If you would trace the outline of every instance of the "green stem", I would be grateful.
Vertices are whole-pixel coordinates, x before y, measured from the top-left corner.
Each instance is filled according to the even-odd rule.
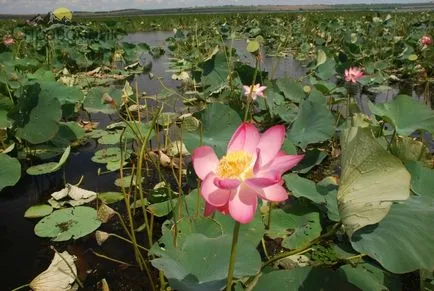
[[[114,233],[110,233],[109,236],[111,236],[115,237],[132,245],[134,245],[134,243],[130,240],[122,236],[118,235]],[[149,249],[146,248],[138,244],[136,244],[137,247],[147,252],[149,252]]]
[[[250,90],[249,96],[247,98],[246,111],[245,109],[244,121],[247,121],[250,109],[250,104],[252,99],[253,89],[256,84],[256,79],[258,71],[259,65],[259,60],[260,59],[256,58],[255,70],[254,73],[252,83]]]
[[[116,259],[109,257],[105,255],[101,254],[97,252],[92,249],[90,249],[92,253],[96,256],[113,262],[121,264],[127,266],[132,266],[132,265],[126,262]]]
[[[30,286],[30,284],[25,284],[23,285],[22,285],[18,287],[17,287],[10,291],[17,291]]]
[[[392,136],[389,143],[388,144],[387,151],[390,151],[392,143],[393,143],[396,137],[396,128],[393,132]]]
[[[226,291],[230,291],[232,285],[236,259],[237,248],[239,233],[240,228],[240,224],[239,222],[235,222],[233,233],[232,244],[231,249],[230,262],[228,270],[227,282],[226,287]]]
[[[302,252],[309,248],[313,245],[319,242],[324,239],[328,238],[334,235],[340,227],[342,223],[336,223],[338,224],[334,225],[332,229],[328,232],[309,242],[304,246],[294,250],[281,253],[272,257],[272,258],[263,264],[261,269],[277,261],[286,257],[301,253]]]
[[[267,219],[266,229],[269,230],[271,226],[271,215],[272,207],[273,205],[271,201],[269,203],[268,201],[269,207]]]

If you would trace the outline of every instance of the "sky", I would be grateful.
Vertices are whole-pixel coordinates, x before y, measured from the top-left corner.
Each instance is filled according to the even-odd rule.
[[[431,2],[434,0],[302,0],[211,0],[98,0],[8,0],[0,0],[0,14],[19,14],[46,13],[60,7],[65,7],[73,11],[104,11],[134,8],[143,9],[154,9],[208,6],[235,5],[265,5],[269,4],[276,5],[299,5],[322,4],[341,4],[364,3],[414,3]]]

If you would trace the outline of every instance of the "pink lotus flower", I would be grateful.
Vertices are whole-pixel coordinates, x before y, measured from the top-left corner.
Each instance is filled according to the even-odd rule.
[[[244,85],[243,87],[244,91],[244,95],[248,97],[251,96],[252,100],[256,100],[257,96],[264,97],[264,95],[263,91],[268,87],[264,86],[261,86],[259,83],[253,86],[248,86]]]
[[[9,46],[14,44],[15,43],[15,39],[10,35],[5,35],[3,38],[3,43],[5,46]]]
[[[419,43],[424,46],[428,46],[433,44],[433,40],[431,36],[427,35],[425,35],[420,38]]]
[[[281,149],[285,136],[285,126],[277,125],[270,128],[261,135],[253,124],[244,122],[237,129],[229,142],[226,155],[219,160],[212,148],[208,146],[202,146],[195,149],[192,156],[193,166],[197,175],[202,181],[200,192],[205,201],[205,216],[209,215],[217,210],[225,214],[231,215],[233,219],[241,223],[248,223],[253,219],[256,211],[258,198],[275,202],[285,201],[288,197],[288,193],[283,186],[282,174],[295,166],[303,159],[303,155],[286,155]]]
[[[363,77],[364,75],[363,71],[360,68],[356,67],[350,67],[350,68],[345,70],[345,81],[353,83],[356,83],[359,79]]]

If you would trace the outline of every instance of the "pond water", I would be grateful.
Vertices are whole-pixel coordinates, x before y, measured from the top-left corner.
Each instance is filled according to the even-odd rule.
[[[46,239],[40,239],[34,234],[33,229],[38,220],[31,220],[23,217],[25,210],[33,205],[46,202],[52,192],[63,188],[63,173],[61,171],[55,174],[45,176],[35,177],[24,175],[16,186],[7,188],[2,191],[0,197],[0,271],[2,269],[1,290],[9,290],[29,282],[41,272],[47,268],[52,258],[53,253],[48,246],[53,245],[60,250],[65,249],[65,244],[54,244]],[[118,259],[130,261],[133,253],[129,247],[115,242],[111,242],[101,248],[96,243],[92,235],[77,242],[69,242],[68,250],[83,259],[90,276],[86,281],[87,289],[93,290],[96,282],[104,277],[108,280],[113,290],[146,290],[145,276],[133,268],[123,269],[116,264],[95,258],[88,250],[93,249],[113,256]],[[91,141],[72,153],[65,167],[65,177],[66,181],[73,184],[78,182],[83,174],[84,178],[80,187],[98,192],[113,191],[119,190],[113,184],[114,174],[97,175],[98,169],[102,166],[91,161],[93,154],[99,147],[95,141]],[[149,95],[157,94],[163,87],[162,83],[167,87],[175,89],[179,86],[180,82],[172,79],[172,73],[168,72],[169,57],[167,53],[158,58],[153,60],[152,72],[155,78],[150,78],[148,74],[138,75],[131,83],[134,89],[136,82],[140,92],[145,92]],[[298,78],[304,75],[305,71],[301,64],[291,57],[277,59],[265,56],[261,68],[268,72],[275,71],[275,77],[288,76],[294,78]],[[125,37],[124,41],[135,43],[145,42],[151,46],[160,46],[166,49],[165,39],[173,35],[173,32],[149,32],[145,33],[132,33]],[[254,60],[245,50],[246,40],[235,40],[232,45],[236,50],[240,60],[254,67]],[[375,102],[384,102],[389,100],[398,93],[398,88],[393,88],[387,92],[374,96]],[[113,121],[104,115],[93,115],[91,119],[107,124]],[[183,106],[179,100],[174,103],[174,107],[168,107],[165,111],[182,110]],[[363,95],[360,100],[367,109],[367,95]],[[411,90],[415,98],[420,96]]]

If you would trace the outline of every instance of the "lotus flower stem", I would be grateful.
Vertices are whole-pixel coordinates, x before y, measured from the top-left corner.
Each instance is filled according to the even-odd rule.
[[[107,256],[94,251],[93,249],[90,249],[92,253],[96,256],[113,262],[128,266],[132,266],[132,265],[123,261],[109,257]]]
[[[122,236],[118,235],[114,233],[110,233],[109,236],[115,237],[132,245],[134,245],[134,243],[130,240]],[[147,252],[149,252],[149,249],[146,248],[138,244],[136,246],[141,249]]]
[[[247,121],[250,109],[250,105],[254,91],[253,89],[256,83],[256,79],[259,68],[259,60],[260,59],[256,58],[255,69],[253,76],[252,84],[250,90],[249,97],[248,95],[247,101],[244,118],[244,121]]]
[[[237,247],[239,235],[240,225],[240,223],[236,221],[234,226],[232,242],[230,258],[230,262],[229,265],[227,278],[226,291],[230,291],[232,285],[234,272],[236,259]]]
[[[268,203],[269,207],[267,217],[267,221],[266,228],[267,230],[270,229],[271,225],[271,213],[273,205],[271,201],[269,202]]]
[[[25,288],[30,286],[29,282],[28,284],[25,284],[15,288],[12,290],[10,291],[17,291]]]

